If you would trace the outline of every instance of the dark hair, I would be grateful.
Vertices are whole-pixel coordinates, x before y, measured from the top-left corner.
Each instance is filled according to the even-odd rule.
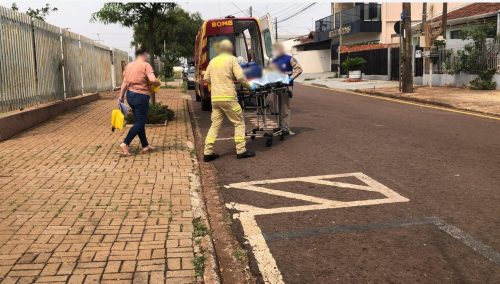
[[[136,57],[140,55],[142,55],[148,52],[147,51],[147,50],[143,48],[139,48],[135,50],[135,55]]]

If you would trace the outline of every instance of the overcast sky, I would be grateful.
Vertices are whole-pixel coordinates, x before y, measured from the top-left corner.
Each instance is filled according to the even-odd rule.
[[[41,7],[48,3],[60,10],[53,13],[47,18],[47,22],[64,28],[68,28],[72,31],[93,39],[101,40],[103,44],[124,50],[132,54],[133,50],[130,46],[132,31],[119,25],[105,25],[98,23],[90,23],[89,20],[92,13],[100,9],[105,1],[83,0],[72,1],[50,0],[23,0],[11,1],[0,0],[0,6],[10,7],[12,2],[16,2],[21,11],[25,11],[28,7],[37,8]],[[252,3],[254,16],[261,16],[267,12],[273,17],[277,16],[279,20],[295,13],[309,4],[305,2],[277,2],[269,1],[265,2],[245,1],[235,1],[231,2],[217,1],[178,1],[177,3],[190,12],[200,12],[204,19],[224,16],[237,13],[235,16],[243,16],[246,14],[239,9],[248,10],[249,3]],[[326,16],[330,14],[330,2],[320,2],[293,18],[278,25],[279,35],[298,35],[307,34],[311,29],[313,25],[313,21]]]

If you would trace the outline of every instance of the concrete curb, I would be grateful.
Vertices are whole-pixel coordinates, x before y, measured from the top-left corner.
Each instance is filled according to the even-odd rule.
[[[484,115],[497,117],[500,118],[500,114],[493,113],[466,108],[461,108],[445,102],[423,99],[412,97],[398,95],[385,93],[372,90],[359,90],[357,89],[353,91],[357,93],[385,97],[402,100],[414,102],[418,103],[431,105],[458,110]]]
[[[49,103],[19,111],[13,112],[0,116],[0,141],[7,139],[21,132],[59,115],[74,108],[99,99],[100,95],[99,93],[93,93],[60,101]]]
[[[199,163],[197,158],[195,146],[195,138],[192,124],[189,104],[187,100],[184,100],[187,121],[186,126],[188,130],[189,141],[187,142],[187,146],[191,154],[192,166],[192,172],[190,175],[190,187],[191,205],[194,219],[198,219],[211,231],[207,213],[206,206],[201,195],[202,187],[201,183]],[[195,244],[197,240],[193,237],[193,244],[195,253],[195,257],[203,257],[205,266],[204,265],[203,281],[199,282],[217,284],[221,283],[220,278],[217,272],[218,268],[216,255],[212,238],[209,233],[208,235],[202,237],[198,237],[199,244]]]
[[[212,224],[210,227],[212,245],[215,250],[213,255],[216,263],[217,274],[221,283],[257,283],[257,281],[250,271],[247,257],[244,261],[237,260],[235,256],[236,249],[241,247],[240,244],[233,233],[231,227],[231,218],[224,204],[222,197],[219,192],[220,186],[217,176],[217,171],[212,163],[197,163],[202,184],[201,195],[206,212],[210,218],[209,223]],[[192,101],[186,100],[189,106],[189,113],[192,126],[190,135],[194,135],[195,149],[199,149],[195,152],[200,160],[202,156],[203,139],[195,117]]]
[[[363,95],[383,97],[403,101],[407,101],[425,105],[435,106],[443,108],[447,108],[452,110],[456,110],[478,115],[488,116],[496,118],[500,118],[500,114],[493,113],[475,110],[474,109],[464,108],[458,107],[448,103],[405,96],[398,95],[385,93],[370,89],[355,89],[351,90],[341,89],[332,88],[328,86],[323,84],[313,83],[310,84],[298,83],[306,86],[310,86],[323,88],[328,89],[339,92],[348,93],[359,95]]]

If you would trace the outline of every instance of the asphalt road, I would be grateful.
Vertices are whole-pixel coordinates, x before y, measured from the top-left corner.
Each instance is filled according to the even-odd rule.
[[[292,100],[292,127],[296,134],[280,142],[277,138],[272,148],[265,147],[263,140],[249,141],[247,147],[257,152],[256,159],[236,160],[232,140],[217,141],[216,151],[223,156],[214,163],[219,173],[218,177],[226,204],[245,204],[253,214],[254,223],[235,220],[233,230],[250,253],[251,270],[264,281],[292,283],[401,282],[445,282],[500,283],[500,121],[453,112],[298,85]],[[223,187],[235,183],[277,179],[291,178],[277,182],[267,181],[262,190],[253,191],[240,185],[229,188]],[[194,103],[201,132],[205,135],[210,124],[209,113],[201,111],[198,103]],[[367,190],[351,189],[348,185],[367,185],[367,179],[381,186]],[[298,181],[293,178],[336,174],[349,174],[343,177],[306,178]],[[231,137],[233,129],[227,122],[219,137]],[[388,189],[395,196],[389,197],[380,188]],[[316,210],[307,206],[322,203]],[[328,181],[340,181],[344,184],[328,184]],[[340,201],[329,205],[324,200]]]

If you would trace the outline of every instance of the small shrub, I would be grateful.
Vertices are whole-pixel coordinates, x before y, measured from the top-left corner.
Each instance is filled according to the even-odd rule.
[[[193,236],[196,237],[203,237],[209,234],[209,230],[205,225],[201,219],[201,218],[197,217],[199,218],[195,218],[192,220],[193,228]]]
[[[366,61],[364,58],[358,57],[352,57],[354,58],[349,58],[342,62],[342,66],[345,70],[349,71],[356,70],[361,70],[366,63]]]
[[[496,71],[495,69],[491,69],[489,70],[481,71],[476,79],[473,80],[469,82],[471,89],[478,90],[494,90],[496,87],[496,82],[492,82],[492,79]]]
[[[165,105],[164,105],[160,103],[155,103],[157,104],[149,104],[147,123],[152,124],[162,124],[170,120],[174,117],[175,113]],[[127,124],[132,124],[134,123],[134,119],[133,112],[131,112],[127,115],[126,120]]]
[[[196,276],[200,276],[199,277],[203,276],[205,265],[205,257],[202,253],[201,255],[196,256],[193,261],[193,263],[195,271]]]

